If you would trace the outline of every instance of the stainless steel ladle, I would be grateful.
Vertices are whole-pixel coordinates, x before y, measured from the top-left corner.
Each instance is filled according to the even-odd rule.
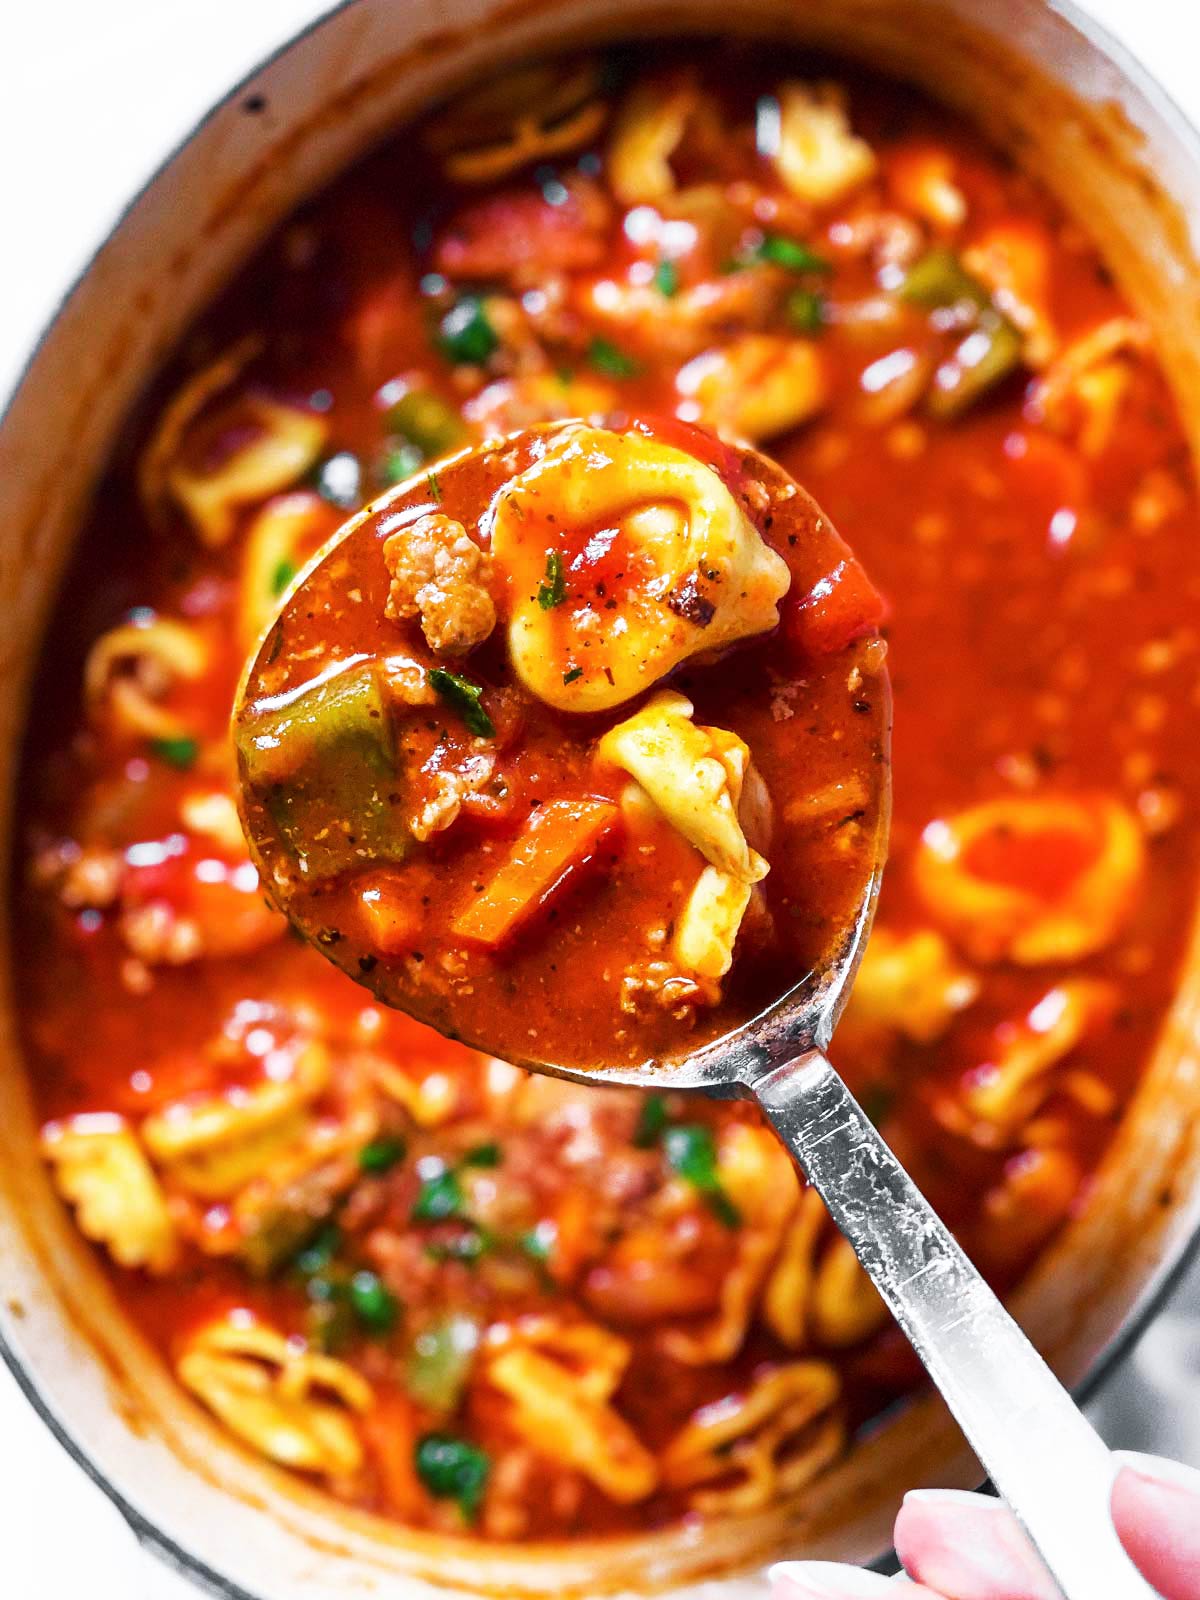
[[[519,1064],[593,1086],[605,1083],[755,1099],[823,1201],[937,1386],[991,1480],[1018,1518],[1067,1600],[1151,1600],[1155,1592],[1139,1574],[1116,1537],[1109,1509],[1117,1462],[914,1184],[824,1054],[846,999],[869,932],[885,858],[891,767],[876,765],[881,817],[873,869],[861,900],[827,964],[750,1022],[667,1066],[570,1070],[548,1061],[525,1059]],[[407,488],[402,485],[353,520],[325,547],[321,560]],[[443,487],[473,452],[463,452],[436,467]],[[310,565],[284,603],[286,608],[298,604],[319,560]],[[459,1036],[489,1052],[486,1023]],[[785,476],[765,457],[759,459],[764,475]],[[376,989],[392,1005],[396,997]]]

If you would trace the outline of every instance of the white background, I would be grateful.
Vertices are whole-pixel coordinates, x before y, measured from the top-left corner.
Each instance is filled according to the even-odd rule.
[[[44,321],[119,209],[206,108],[274,46],[329,7],[310,0],[2,0],[0,21],[0,393],[6,392]],[[140,1556],[118,1516],[53,1441],[0,1367],[0,1600],[161,1600],[177,1588]],[[1200,1270],[1150,1331],[1096,1410],[1113,1443],[1181,1455],[1200,1466],[1200,1314]],[[1119,35],[1195,119],[1200,121],[1200,82],[1194,74],[1200,17],[1182,0],[1089,0],[1089,9]]]

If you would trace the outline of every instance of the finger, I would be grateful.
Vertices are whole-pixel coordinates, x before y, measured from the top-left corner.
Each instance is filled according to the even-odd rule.
[[[1112,1499],[1113,1519],[1122,1542],[1140,1571],[1166,1600],[1200,1600],[1200,1472],[1175,1462],[1127,1452],[1117,1452],[1123,1466],[1116,1479]]]
[[[818,1561],[777,1563],[768,1573],[772,1588],[772,1600],[942,1600],[941,1596],[919,1584],[896,1584],[889,1578],[837,1563]]]
[[[999,1501],[977,1494],[946,1490],[918,1490],[906,1495],[895,1525],[896,1551],[908,1574],[950,1600],[1061,1600],[1059,1591],[1009,1510]]]

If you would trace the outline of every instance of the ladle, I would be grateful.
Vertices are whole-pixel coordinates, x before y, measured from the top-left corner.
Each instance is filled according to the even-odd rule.
[[[1067,1600],[1145,1600],[1153,1595],[1118,1541],[1109,1512],[1116,1460],[911,1180],[825,1054],[867,940],[886,853],[890,768],[882,761],[875,769],[880,787],[874,861],[860,902],[832,945],[827,961],[743,1027],[663,1066],[613,1067],[588,1072],[526,1056],[519,1065],[589,1084],[614,1083],[755,1099],[821,1199],[936,1384],[985,1470],[1025,1529]],[[411,494],[411,484],[401,484],[342,528],[298,577],[284,601],[283,614],[305,606],[307,586],[364,521]],[[440,499],[476,454],[467,450],[435,466]],[[354,969],[351,974],[391,1006],[407,1002],[379,974]],[[278,646],[272,629],[243,681],[234,723],[250,709],[244,699],[260,660]],[[247,829],[268,893],[273,879],[259,828]],[[455,1032],[485,1052],[496,1054],[481,1018],[477,1027]],[[319,927],[299,925],[300,931],[336,961],[339,953],[318,937]],[[776,465],[760,457],[761,474],[791,483]],[[281,900],[282,908],[297,922],[297,905]]]

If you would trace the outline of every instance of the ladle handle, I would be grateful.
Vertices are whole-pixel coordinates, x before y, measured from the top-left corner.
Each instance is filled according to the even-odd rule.
[[[1156,1593],[1138,1573],[1117,1538],[1109,1510],[1116,1465],[1113,1456],[908,1176],[829,1062],[816,1051],[767,1073],[752,1086],[767,1116],[824,1202],[930,1374],[994,1484],[1026,1530],[1067,1600],[1151,1600]]]

